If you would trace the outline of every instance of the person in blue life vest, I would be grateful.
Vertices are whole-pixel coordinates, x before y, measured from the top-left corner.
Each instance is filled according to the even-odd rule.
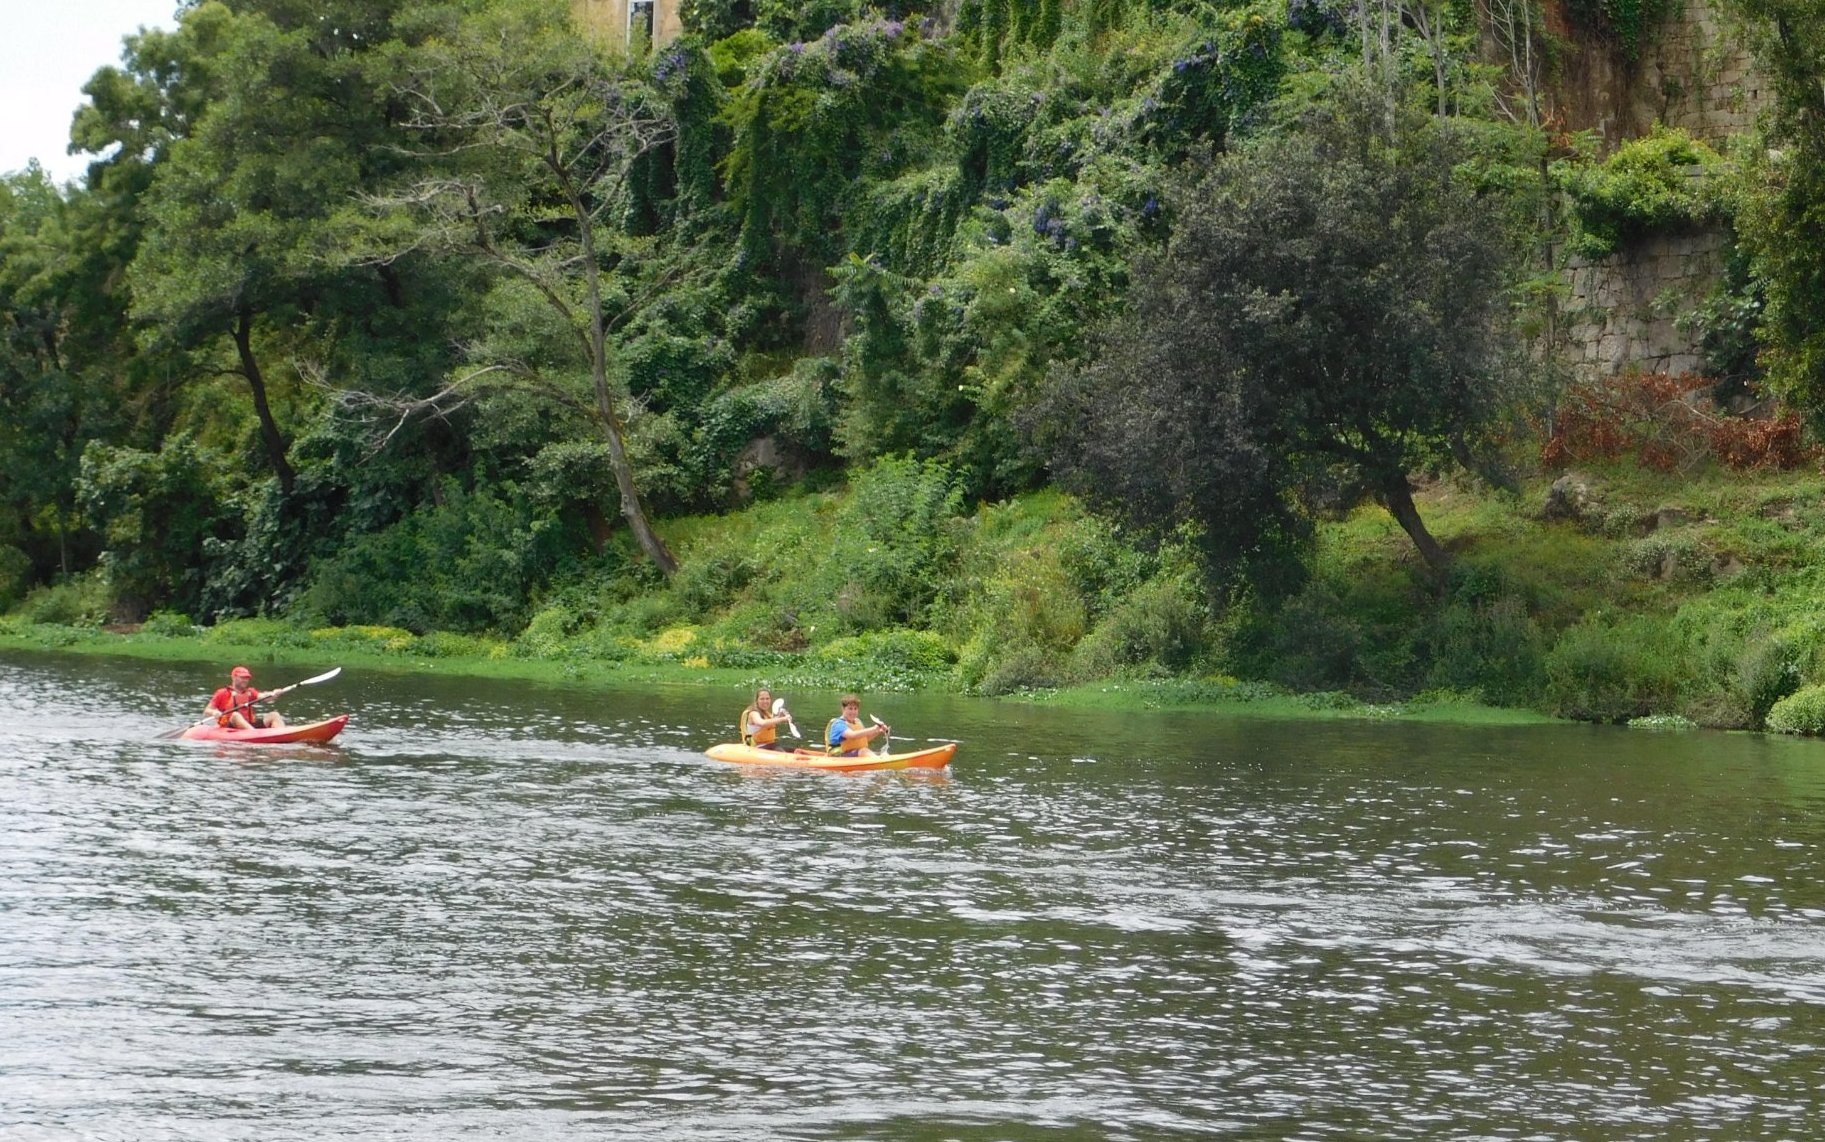
[[[216,690],[205,710],[205,716],[215,716],[219,726],[239,729],[280,728],[285,725],[284,719],[275,710],[257,714],[252,705],[261,698],[260,692],[252,687],[252,673],[246,666],[235,666],[231,672],[231,685]]]
[[[743,742],[756,748],[776,751],[785,750],[786,746],[777,740],[777,727],[790,722],[791,714],[783,709],[776,715],[772,713],[773,699],[769,689],[763,688],[756,692],[754,701],[741,712],[739,725]]]
[[[846,694],[840,700],[842,715],[831,720],[826,729],[826,747],[828,755],[844,757],[874,757],[876,753],[867,747],[867,743],[877,736],[891,733],[891,728],[885,724],[869,726],[862,722],[860,712],[860,699],[856,694]]]

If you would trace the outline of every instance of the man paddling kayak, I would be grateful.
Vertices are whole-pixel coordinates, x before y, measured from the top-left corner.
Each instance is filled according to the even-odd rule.
[[[275,711],[256,713],[252,705],[261,698],[260,691],[253,688],[251,671],[245,665],[232,668],[230,686],[218,689],[206,707],[205,715],[216,715],[217,725],[226,728],[249,729],[275,729],[285,727],[284,719]]]
[[[830,756],[849,757],[872,757],[877,755],[865,744],[882,733],[891,734],[891,728],[882,722],[868,727],[861,722],[859,696],[849,693],[840,699],[842,715],[830,721],[826,730],[826,751]]]

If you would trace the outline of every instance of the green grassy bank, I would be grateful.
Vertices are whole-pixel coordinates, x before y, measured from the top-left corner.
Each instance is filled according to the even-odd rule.
[[[1202,708],[1271,717],[1381,717],[1477,721],[1549,718],[1817,733],[1825,722],[1825,479],[1817,471],[1673,476],[1624,465],[1578,471],[1548,512],[1550,478],[1540,476],[1514,494],[1442,482],[1420,495],[1421,511],[1454,558],[1444,580],[1425,574],[1404,534],[1378,509],[1363,509],[1322,525],[1305,587],[1284,600],[1213,606],[1188,545],[1143,549],[1060,493],[1038,493],[965,513],[934,467],[886,464],[843,490],[790,494],[729,515],[672,520],[665,529],[683,570],[664,582],[630,554],[614,552],[553,584],[520,631],[463,634],[338,621],[333,605],[285,619],[241,619],[197,629],[183,615],[157,614],[133,632],[108,632],[80,580],[38,592],[0,623],[0,645],[179,659],[314,662],[609,685],[696,685],[738,691],[763,683],[788,692],[942,690],[1092,709]],[[345,590],[392,591],[400,614],[412,612],[411,591],[456,589],[431,574],[351,579]]]
[[[882,673],[802,662],[777,672],[680,662],[520,656],[510,641],[482,640],[483,653],[427,653],[450,646],[448,636],[422,639],[392,627],[331,628],[307,631],[256,621],[232,622],[190,632],[122,631],[33,623],[0,619],[0,650],[55,651],[175,662],[279,664],[308,663],[401,672],[439,673],[603,688],[694,687],[741,695],[763,685],[785,694],[872,689],[859,679],[872,679],[876,690],[953,690],[945,675],[883,677]],[[1000,700],[1115,712],[1158,709],[1201,710],[1258,718],[1392,720],[1470,724],[1523,724],[1552,720],[1529,711],[1489,707],[1458,696],[1429,694],[1410,701],[1368,702],[1335,691],[1293,695],[1278,688],[1224,678],[1141,678],[1004,694]]]

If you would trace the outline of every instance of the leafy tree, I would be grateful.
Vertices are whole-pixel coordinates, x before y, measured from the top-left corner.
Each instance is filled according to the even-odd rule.
[[[203,589],[206,542],[222,536],[227,525],[215,464],[187,437],[181,435],[167,440],[157,453],[94,442],[83,453],[77,487],[84,508],[101,530],[107,547],[102,556],[121,617],[139,619],[155,607],[168,606],[185,613],[196,613]]]
[[[1057,475],[1141,524],[1187,520],[1203,529],[1207,549],[1220,565],[1245,567],[1300,536],[1303,525],[1288,500],[1301,485],[1327,472],[1342,471],[1392,513],[1431,569],[1443,569],[1448,559],[1415,508],[1408,473],[1458,458],[1504,408],[1506,287],[1517,263],[1504,202],[1481,200],[1456,172],[1468,156],[1452,124],[1398,111],[1371,97],[1345,95],[1335,105],[1310,112],[1301,129],[1218,160],[1204,178],[1179,197],[1179,222],[1167,254],[1140,269],[1131,317],[1108,331],[1105,351],[1092,366],[1066,374],[1051,391],[1052,459]]]
[[[348,290],[367,294],[373,271],[349,269],[323,257],[331,219],[390,161],[384,100],[376,98],[365,68],[366,45],[359,28],[323,19],[300,19],[282,4],[232,6],[211,0],[185,12],[177,36],[154,37],[177,66],[138,77],[168,104],[184,108],[179,132],[162,148],[142,204],[149,227],[131,269],[135,317],[146,325],[149,339],[193,354],[196,372],[237,375],[246,386],[268,464],[286,493],[297,481],[288,441],[273,406],[267,359],[318,356],[310,342],[312,325],[330,310],[357,311],[370,299],[346,299]]]
[[[663,290],[666,278],[653,279],[644,244],[616,224],[627,206],[628,175],[641,158],[672,141],[677,127],[664,94],[632,61],[608,56],[575,32],[563,7],[527,0],[507,0],[458,20],[448,31],[399,56],[398,97],[408,109],[405,125],[423,140],[421,156],[429,170],[399,193],[372,199],[381,223],[373,264],[388,265],[415,251],[478,260],[496,274],[490,335],[469,345],[478,367],[432,398],[404,406],[405,412],[440,410],[501,384],[545,394],[593,420],[607,448],[624,516],[645,554],[668,575],[677,563],[648,520],[627,446],[624,380],[616,357],[619,331]],[[588,397],[580,397],[572,382],[586,376]]]
[[[1770,128],[1776,148],[1766,156],[1759,193],[1749,195],[1737,215],[1738,230],[1752,257],[1753,273],[1766,288],[1760,335],[1767,347],[1763,355],[1769,381],[1777,389],[1810,410],[1815,421],[1825,420],[1825,260],[1820,253],[1825,247],[1825,0],[1737,0],[1737,9],[1750,18],[1760,61],[1772,76],[1776,99]]]
[[[122,298],[107,289],[108,272],[121,269],[105,250],[87,243],[104,211],[93,194],[77,190],[67,199],[36,166],[0,181],[0,474],[0,545],[17,544],[28,553],[39,576],[54,568],[68,573],[94,556],[92,533],[82,527],[74,490],[78,461],[88,440],[119,431],[133,421],[134,354],[125,333]]]

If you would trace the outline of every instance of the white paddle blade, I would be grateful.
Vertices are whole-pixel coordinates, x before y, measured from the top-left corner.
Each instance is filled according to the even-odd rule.
[[[330,680],[340,674],[342,668],[338,666],[323,674],[300,681],[294,685],[301,686],[316,684]]]
[[[780,715],[785,709],[785,702],[783,698],[776,698],[773,703],[771,711],[774,716]],[[787,726],[791,734],[796,737],[802,736],[796,726],[794,721],[788,716]]]

